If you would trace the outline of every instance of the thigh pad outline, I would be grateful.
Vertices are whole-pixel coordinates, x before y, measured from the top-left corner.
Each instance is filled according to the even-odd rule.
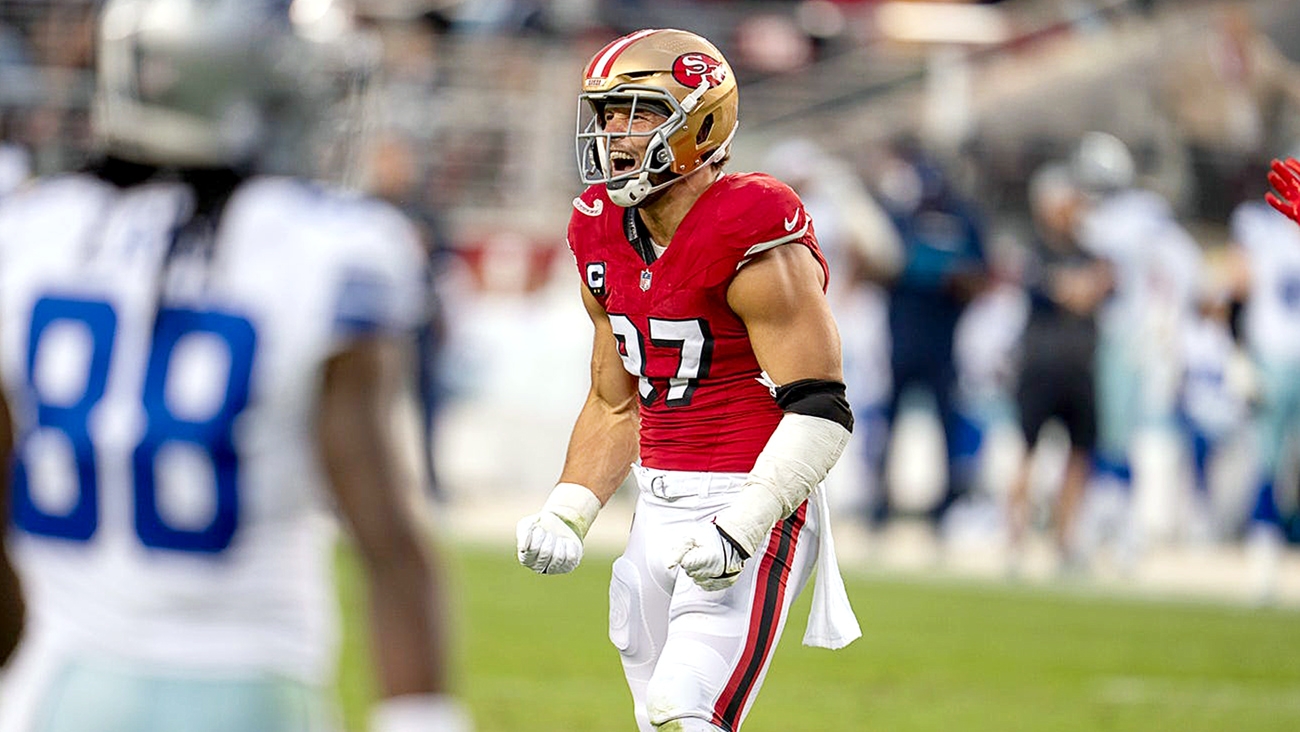
[[[620,556],[613,564],[609,600],[609,640],[627,660],[633,663],[651,658],[655,651],[644,617],[642,586],[642,578],[633,562]]]

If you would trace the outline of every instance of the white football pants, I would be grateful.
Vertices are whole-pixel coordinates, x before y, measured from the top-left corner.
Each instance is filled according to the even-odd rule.
[[[674,720],[703,720],[726,732],[738,731],[762,684],[791,605],[808,580],[817,561],[819,526],[815,511],[809,511],[807,502],[774,529],[765,548],[747,561],[735,585],[725,591],[705,591],[679,570],[668,570],[669,552],[677,543],[677,537],[695,523],[706,522],[727,505],[743,483],[747,475],[650,470],[637,466],[635,471],[640,493],[626,549],[614,563],[610,589],[609,639],[618,648],[634,702],[637,723],[641,732],[651,732]]]

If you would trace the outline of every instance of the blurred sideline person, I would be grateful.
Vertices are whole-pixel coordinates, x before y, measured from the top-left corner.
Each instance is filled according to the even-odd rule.
[[[1194,480],[1184,536],[1194,544],[1203,544],[1237,531],[1237,526],[1218,525],[1214,511],[1212,472],[1217,461],[1245,432],[1252,409],[1257,405],[1256,372],[1244,350],[1237,342],[1232,321],[1232,303],[1235,299],[1223,284],[1208,278],[1198,299],[1196,314],[1183,334],[1180,360],[1183,368],[1178,400],[1179,421],[1183,431]],[[1207,260],[1207,270],[1225,268],[1221,263],[1212,266]]]
[[[620,652],[641,732],[738,731],[762,683],[792,603],[819,565],[805,644],[839,649],[861,635],[835,561],[826,502],[819,485],[847,445],[853,421],[842,382],[839,338],[824,291],[828,274],[806,210],[791,188],[764,174],[723,174],[737,122],[737,86],[731,68],[711,43],[689,32],[648,28],[615,40],[598,52],[584,69],[577,140],[583,180],[591,186],[575,200],[567,237],[584,282],[582,297],[595,327],[590,392],[572,432],[562,476],[540,511],[518,522],[518,560],[538,573],[568,573],[580,563],[586,531],[631,469],[640,492],[625,552],[612,565],[609,638]]]
[[[1060,420],[1069,439],[1069,452],[1052,514],[1053,536],[1059,559],[1067,569],[1078,560],[1073,533],[1074,521],[1090,475],[1097,436],[1097,423],[1094,366],[1098,339],[1096,313],[1114,285],[1110,264],[1082,250],[1072,233],[1082,194],[1065,165],[1047,165],[1031,178],[1028,196],[1036,242],[1022,280],[1030,300],[1030,313],[1021,341],[1021,357],[1015,397],[1026,451],[1008,494],[1008,533],[1011,567],[1015,571],[1030,512],[1030,480],[1040,433],[1049,420]]]
[[[12,463],[10,544],[26,592],[28,624],[0,691],[0,730],[6,732],[299,731],[337,728],[330,696],[337,652],[331,507],[342,517],[358,549],[368,591],[369,627],[380,694],[371,723],[375,732],[470,729],[464,710],[449,693],[443,590],[425,537],[408,503],[415,489],[401,458],[392,414],[408,376],[410,336],[421,312],[422,253],[406,220],[385,204],[289,175],[307,175],[316,157],[319,126],[347,107],[329,73],[361,74],[364,48],[340,2],[304,9],[278,0],[109,0],[99,22],[95,132],[105,157],[89,172],[43,179],[10,196],[0,210],[0,375],[14,435],[1,443]]]
[[[881,203],[899,232],[903,253],[902,267],[888,283],[888,320],[890,340],[890,392],[885,414],[892,433],[907,397],[918,388],[932,396],[944,437],[947,471],[942,496],[928,512],[931,523],[937,527],[950,507],[967,493],[973,477],[967,470],[973,463],[964,452],[963,430],[967,425],[959,414],[954,339],[959,320],[972,301],[989,285],[990,277],[985,248],[986,226],[974,202],[960,193],[942,165],[914,141],[904,140],[895,143],[892,158],[882,169],[877,186]],[[888,489],[880,492],[869,510],[869,521],[877,526],[889,519],[893,509]],[[884,475],[879,485],[888,487]]]
[[[873,484],[881,465],[889,435],[885,412],[889,390],[889,352],[886,295],[881,284],[896,275],[903,261],[898,233],[882,207],[873,199],[855,170],[807,138],[791,138],[772,147],[765,157],[765,171],[789,185],[802,201],[810,219],[816,222],[817,240],[833,276],[827,286],[827,297],[840,329],[847,384],[847,397],[855,415],[855,428],[848,448],[850,460],[841,460],[829,483],[837,507],[847,504],[860,509],[880,487]],[[841,486],[854,494],[848,496],[838,493]]]
[[[1071,175],[1086,195],[1074,232],[1084,250],[1111,263],[1115,286],[1098,313],[1097,375],[1098,437],[1090,502],[1097,511],[1085,511],[1080,531],[1080,550],[1087,555],[1109,536],[1116,540],[1117,558],[1123,571],[1131,570],[1143,550],[1146,538],[1132,511],[1133,461],[1139,437],[1175,433],[1176,398],[1181,370],[1177,360],[1182,330],[1191,316],[1201,277],[1201,256],[1198,244],[1177,221],[1170,205],[1160,194],[1137,187],[1137,168],[1125,142],[1111,134],[1094,130],[1082,136],[1071,158]]]
[[[1283,474],[1288,444],[1300,437],[1300,230],[1262,200],[1246,200],[1235,209],[1230,220],[1230,252],[1235,253],[1232,283],[1234,294],[1243,301],[1242,322],[1243,338],[1257,375],[1260,396],[1256,416],[1258,459],[1254,476],[1255,498],[1247,524],[1247,546],[1251,557],[1255,600],[1270,600],[1275,591],[1277,564],[1293,518],[1285,507],[1295,505],[1293,500],[1280,500],[1279,489],[1290,483]]]
[[[446,396],[447,378],[443,355],[448,335],[447,306],[443,300],[441,279],[451,252],[443,217],[426,195],[427,174],[422,168],[417,142],[409,133],[395,129],[377,135],[370,161],[368,192],[392,204],[414,225],[420,242],[426,253],[426,314],[417,334],[415,354],[419,403],[424,431],[421,442],[428,493],[440,503],[449,499],[439,479],[439,467],[435,452],[436,434]]]
[[[1269,600],[1275,590],[1276,575],[1281,543],[1281,518],[1274,495],[1265,495],[1264,485],[1258,492],[1252,515],[1251,548],[1256,569],[1259,599]],[[1273,159],[1267,179],[1272,188],[1265,193],[1265,201],[1273,208],[1300,226],[1300,161],[1293,157]],[[1293,528],[1300,528],[1300,519],[1293,518]]]
[[[953,340],[957,390],[956,410],[959,423],[956,455],[958,470],[968,477],[966,493],[947,512],[940,527],[942,537],[947,543],[965,537],[976,538],[987,529],[1001,529],[1002,478],[997,469],[1003,436],[1020,434],[1015,401],[1015,381],[1021,337],[1029,316],[1030,302],[1020,283],[1025,256],[1023,247],[1005,238],[989,251],[989,281],[963,311],[955,330]]]

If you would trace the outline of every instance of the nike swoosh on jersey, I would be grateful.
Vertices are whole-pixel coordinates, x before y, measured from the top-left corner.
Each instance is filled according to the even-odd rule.
[[[573,202],[575,209],[587,216],[596,217],[602,213],[603,209],[603,200],[598,199],[591,205],[586,204],[580,197],[574,197]]]
[[[797,209],[792,218],[783,221],[784,228],[788,232],[793,231],[799,220],[801,209]]]

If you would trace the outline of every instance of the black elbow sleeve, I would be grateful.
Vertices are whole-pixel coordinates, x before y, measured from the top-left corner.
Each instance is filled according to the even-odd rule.
[[[783,411],[826,419],[838,423],[851,432],[854,421],[852,411],[846,396],[846,386],[843,382],[819,379],[803,379],[776,387],[776,403]]]

